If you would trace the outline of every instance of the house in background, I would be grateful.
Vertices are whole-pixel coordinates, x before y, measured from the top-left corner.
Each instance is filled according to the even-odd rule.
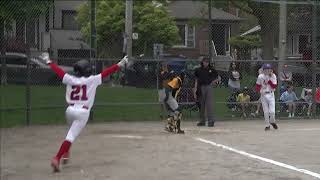
[[[76,9],[83,3],[87,2],[86,0],[82,0],[64,1],[60,1],[54,1],[54,5],[50,11],[49,24],[49,32],[45,33],[44,32],[44,36],[42,50],[50,49],[54,57],[63,58],[73,58],[90,57],[90,48],[87,43],[85,43],[81,33],[80,28],[78,24],[75,19],[77,14]]]
[[[177,55],[182,55],[191,58],[198,58],[199,56],[208,55],[209,49],[209,38],[208,34],[209,29],[208,24],[208,6],[206,3],[198,1],[172,1],[169,5],[168,10],[171,16],[173,16],[179,29],[179,33],[181,40],[178,44],[169,49],[166,50],[166,53]],[[234,34],[238,33],[240,18],[222,10],[218,9],[212,7],[212,27],[211,31],[217,55],[230,55],[230,46],[228,42],[229,38]]]
[[[60,1],[54,1],[52,7],[48,8],[47,12],[43,15],[38,18],[34,18],[23,21],[20,19],[13,21],[11,30],[6,30],[5,33],[10,39],[14,39],[18,43],[24,43],[29,45],[31,49],[31,55],[35,55],[39,54],[44,51],[50,51],[52,57],[57,58],[64,58],[89,57],[90,52],[90,48],[84,41],[80,32],[80,28],[75,20],[76,10],[82,3],[87,2],[86,0],[76,0],[70,1],[62,0]],[[7,42],[12,44],[16,42]],[[19,46],[15,44],[11,46]]]
[[[71,1],[65,0],[55,0],[52,7],[48,8],[47,13],[37,18],[28,20],[28,22],[16,21],[13,24],[13,29],[10,33],[12,37],[16,37],[20,39],[25,43],[30,44],[33,55],[37,55],[44,51],[49,51],[52,57],[59,59],[68,58],[76,58],[89,57],[90,53],[90,49],[89,44],[85,43],[81,34],[80,28],[75,20],[76,14],[76,9],[83,3],[87,2],[87,0],[75,0]],[[197,58],[203,55],[208,55],[209,48],[208,31],[208,10],[207,3],[195,1],[172,1],[169,5],[168,10],[171,16],[175,18],[179,31],[181,41],[170,49],[167,49],[165,53],[176,55],[182,55],[191,58]],[[230,54],[230,47],[228,43],[229,37],[237,31],[240,18],[219,9],[212,8],[212,29],[211,31],[217,55],[226,55]]]
[[[302,54],[303,54],[305,50],[309,49],[311,52],[310,46],[312,42],[312,33],[313,29],[312,18],[312,14],[313,14],[311,5],[301,5],[299,6],[291,6],[287,14],[287,56],[290,57],[302,58]],[[258,25],[241,34],[241,36],[250,35],[259,33],[261,29],[260,25]],[[273,56],[278,57],[278,35],[276,35],[276,40],[274,46],[275,51]]]

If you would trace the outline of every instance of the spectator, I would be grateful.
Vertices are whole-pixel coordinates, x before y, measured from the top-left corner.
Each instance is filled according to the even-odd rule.
[[[320,105],[320,88],[319,86],[316,90],[315,96],[316,110]]]
[[[287,64],[284,64],[282,70],[279,75],[280,81],[281,82],[280,93],[281,95],[284,91],[285,92],[287,86],[291,85],[292,83],[292,73],[293,72],[289,71],[288,66]]]
[[[213,101],[212,103],[213,95],[213,86],[217,84],[219,80],[218,77],[219,76],[217,72],[212,66],[210,63],[210,59],[208,57],[204,57],[201,61],[201,67],[197,68],[195,71],[195,78],[196,76],[194,91],[194,95],[195,97],[200,99],[200,120],[197,124],[197,126],[205,126],[206,119],[205,115],[207,115],[208,121],[208,127],[213,127],[215,121],[213,115]],[[200,97],[196,96],[197,89],[200,90]]]
[[[246,86],[243,91],[243,92],[238,95],[236,101],[237,99],[238,104],[239,102],[241,107],[242,113],[242,117],[246,118],[247,117],[247,113],[250,108],[249,106],[250,104],[250,98],[251,98],[248,92],[248,88]]]
[[[301,95],[301,98],[304,103],[303,105],[303,109],[307,108],[307,116],[309,117],[311,114],[312,109],[313,105],[313,102],[312,89],[303,88]]]
[[[287,82],[291,82],[292,80],[292,72],[288,69],[288,65],[286,64],[284,64],[281,72],[280,73],[280,77],[279,77],[281,81],[282,82],[286,83]]]
[[[288,89],[281,95],[280,100],[281,101],[285,103],[288,108],[289,113],[288,117],[290,118],[295,116],[295,114],[296,106],[295,101],[299,100],[298,99],[294,91],[293,92],[293,87],[294,86],[290,85],[286,88]]]
[[[253,107],[257,107],[255,109],[255,113],[251,113],[252,118],[253,117],[256,117],[259,113],[261,108],[260,93],[258,93],[255,91],[255,87],[253,87],[253,88],[249,90],[250,101],[253,105]]]
[[[240,81],[242,77],[241,76],[240,71],[239,73],[239,68],[235,62],[231,62],[233,63],[230,63],[228,75],[229,76],[228,85],[231,90],[231,92],[234,92],[240,89]]]
[[[232,52],[232,56],[235,61],[238,60],[238,50],[235,48]]]
[[[257,101],[256,99],[256,103],[257,107],[256,110],[255,115],[258,115],[260,111],[261,107],[261,100],[260,93],[258,93],[259,98],[258,99]],[[263,71],[262,64],[261,66],[258,70],[258,75],[259,75],[263,73]],[[255,90],[255,87],[254,88]]]

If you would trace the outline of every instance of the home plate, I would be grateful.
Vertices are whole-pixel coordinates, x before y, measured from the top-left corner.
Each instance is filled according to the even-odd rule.
[[[116,138],[120,138],[135,139],[142,139],[145,137],[134,135],[119,135],[116,134],[112,135],[108,135],[108,137]]]

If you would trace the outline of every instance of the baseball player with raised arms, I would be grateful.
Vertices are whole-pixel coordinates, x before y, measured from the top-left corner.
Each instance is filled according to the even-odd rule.
[[[86,60],[80,60],[74,64],[74,71],[75,75],[71,75],[65,72],[59,67],[55,64],[51,62],[47,53],[43,53],[42,57],[50,67],[58,76],[66,86],[66,102],[69,103],[65,113],[67,121],[70,125],[67,135],[60,148],[56,155],[52,158],[51,163],[54,172],[59,172],[59,167],[61,158],[63,158],[63,164],[67,163],[69,156],[70,147],[85,126],[88,120],[91,108],[92,108],[94,101],[97,87],[102,84],[102,79],[119,70],[125,66],[128,62],[128,58],[124,57],[121,61],[103,70],[100,74],[92,75],[92,69],[89,62]]]
[[[265,129],[266,131],[270,130],[270,124],[274,129],[278,129],[278,127],[276,123],[275,122],[275,97],[274,92],[277,86],[277,78],[275,74],[273,72],[271,64],[263,64],[262,69],[263,69],[263,73],[259,74],[256,84],[256,91],[260,93],[261,95],[261,100],[262,106],[264,113],[265,122],[266,124]]]

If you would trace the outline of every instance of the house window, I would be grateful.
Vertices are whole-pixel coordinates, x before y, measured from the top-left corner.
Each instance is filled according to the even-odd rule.
[[[76,15],[77,15],[76,11],[72,10],[62,10],[62,29],[71,30],[79,30],[79,28],[78,24],[75,19]]]
[[[185,24],[176,25],[178,26],[179,32],[180,40],[176,46],[177,47],[183,47],[194,48],[195,46],[195,26]]]
[[[310,46],[311,42],[311,35],[299,35],[299,53],[303,53],[303,51],[311,47],[307,47]]]
[[[226,36],[225,39],[226,39],[225,48],[226,52],[230,53],[230,46],[229,41],[231,29],[230,25],[226,25],[225,36]]]

